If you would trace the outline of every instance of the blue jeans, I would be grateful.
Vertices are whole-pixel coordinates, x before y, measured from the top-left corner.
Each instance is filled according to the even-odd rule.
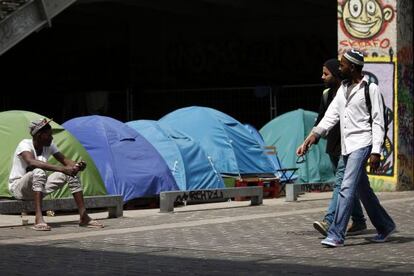
[[[371,145],[357,150],[343,157],[344,159],[345,169],[344,177],[338,197],[338,202],[335,214],[334,219],[328,231],[328,238],[334,239],[342,243],[345,239],[345,234],[355,200],[354,200],[358,193],[364,207],[371,221],[378,233],[387,233],[395,228],[395,223],[381,205],[375,194],[371,188],[366,171],[365,166],[371,151]]]
[[[342,155],[339,160],[331,157],[332,164],[335,169],[335,182],[332,197],[326,214],[323,220],[331,224],[334,218],[336,207],[337,207],[338,197],[343,179],[345,170],[345,166],[344,161]],[[358,196],[356,196],[354,202],[354,206],[352,210],[352,221],[357,224],[365,223],[366,220],[364,216],[360,201]]]

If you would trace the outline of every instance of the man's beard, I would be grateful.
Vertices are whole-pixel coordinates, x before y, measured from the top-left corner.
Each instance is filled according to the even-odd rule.
[[[333,81],[329,81],[331,82],[326,82],[324,83],[326,88],[335,88],[336,87],[336,83]]]
[[[340,70],[339,74],[342,80],[343,79],[344,81],[344,79],[348,79],[351,77],[349,76],[341,71]]]

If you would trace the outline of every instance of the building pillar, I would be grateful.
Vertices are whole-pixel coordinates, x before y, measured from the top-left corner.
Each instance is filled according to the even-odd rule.
[[[397,160],[399,169],[397,177],[398,181],[397,186],[398,190],[414,189],[414,132],[414,125],[413,121],[414,115],[414,103],[413,56],[413,0],[397,0],[397,61],[398,105],[398,151]]]
[[[382,153],[381,172],[375,175],[370,174],[371,187],[376,191],[414,190],[414,147],[413,120],[414,116],[413,76],[413,0],[338,0],[338,50],[339,58],[347,49],[355,48],[364,52],[365,58],[364,74],[369,74],[370,80],[377,83],[384,97],[386,106],[392,111],[392,118],[388,127],[387,139]]]

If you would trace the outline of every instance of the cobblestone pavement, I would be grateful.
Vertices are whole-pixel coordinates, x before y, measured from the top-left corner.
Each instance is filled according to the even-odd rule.
[[[329,200],[328,195],[305,195],[297,202],[286,203],[281,199],[266,200],[262,206],[247,206],[248,202],[242,203],[207,204],[178,208],[174,214],[164,214],[153,211],[126,211],[124,218],[103,220],[106,227],[100,230],[79,228],[74,221],[50,223],[53,228],[51,232],[38,232],[31,230],[29,226],[11,227],[0,227],[0,263],[1,275],[55,275],[59,274],[94,275],[112,274],[125,275],[322,275],[414,275],[414,192],[379,193],[380,200],[397,224],[398,231],[389,242],[382,244],[372,244],[366,239],[376,234],[371,224],[366,234],[347,238],[345,247],[332,249],[322,247],[320,243],[322,237],[312,227],[312,222],[322,218]]]

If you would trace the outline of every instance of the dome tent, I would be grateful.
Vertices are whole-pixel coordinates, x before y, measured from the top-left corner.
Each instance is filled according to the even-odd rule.
[[[93,159],[104,181],[106,187],[109,194],[118,194],[122,195],[125,202],[135,198],[158,195],[162,191],[178,190],[177,185],[168,167],[163,159],[152,145],[137,132],[125,124],[112,118],[93,115],[95,116],[78,117],[64,123],[63,126],[75,136],[79,140],[89,153]]]
[[[216,170],[223,174],[239,175],[248,174],[274,174],[275,172],[269,160],[265,155],[262,148],[255,139],[243,125],[233,118],[223,113],[211,108],[194,106],[176,110],[168,114],[159,120],[159,123],[162,128],[170,128],[178,131],[184,133],[198,142],[214,163]]]
[[[296,152],[297,147],[302,143],[312,129],[317,116],[316,112],[306,111],[302,109],[298,109],[281,115],[266,124],[260,131],[266,145],[274,145],[278,150],[278,155],[284,165],[288,167],[298,167],[299,181],[307,183],[318,182],[330,182],[334,180],[334,175],[333,170],[329,156],[325,151],[326,147],[326,140],[320,139],[319,143],[312,146],[310,150],[305,157],[306,161],[301,164],[296,164],[297,157]]]
[[[224,184],[221,177],[214,168],[212,163],[197,142],[185,135],[171,129],[166,130],[161,128],[156,121],[144,120],[130,121],[126,124],[136,130],[150,142],[158,151],[163,157],[170,169],[181,191],[182,190],[189,190],[210,189],[223,188]]]
[[[8,180],[13,161],[12,157],[19,142],[23,139],[31,138],[28,128],[30,122],[37,119],[46,118],[43,116],[32,112],[15,110],[11,111],[0,112],[0,139],[2,144],[0,154],[0,197],[11,197],[8,188]],[[68,158],[76,161],[85,160],[88,164],[86,170],[79,174],[85,196],[106,195],[106,190],[99,173],[93,161],[87,152],[75,137],[74,137],[61,126],[52,121],[51,124],[54,139],[53,141],[61,152]],[[62,189],[58,190],[50,195],[51,198],[56,198],[71,197],[70,189],[66,186]],[[58,162],[53,156],[49,159],[51,163],[57,164]]]

